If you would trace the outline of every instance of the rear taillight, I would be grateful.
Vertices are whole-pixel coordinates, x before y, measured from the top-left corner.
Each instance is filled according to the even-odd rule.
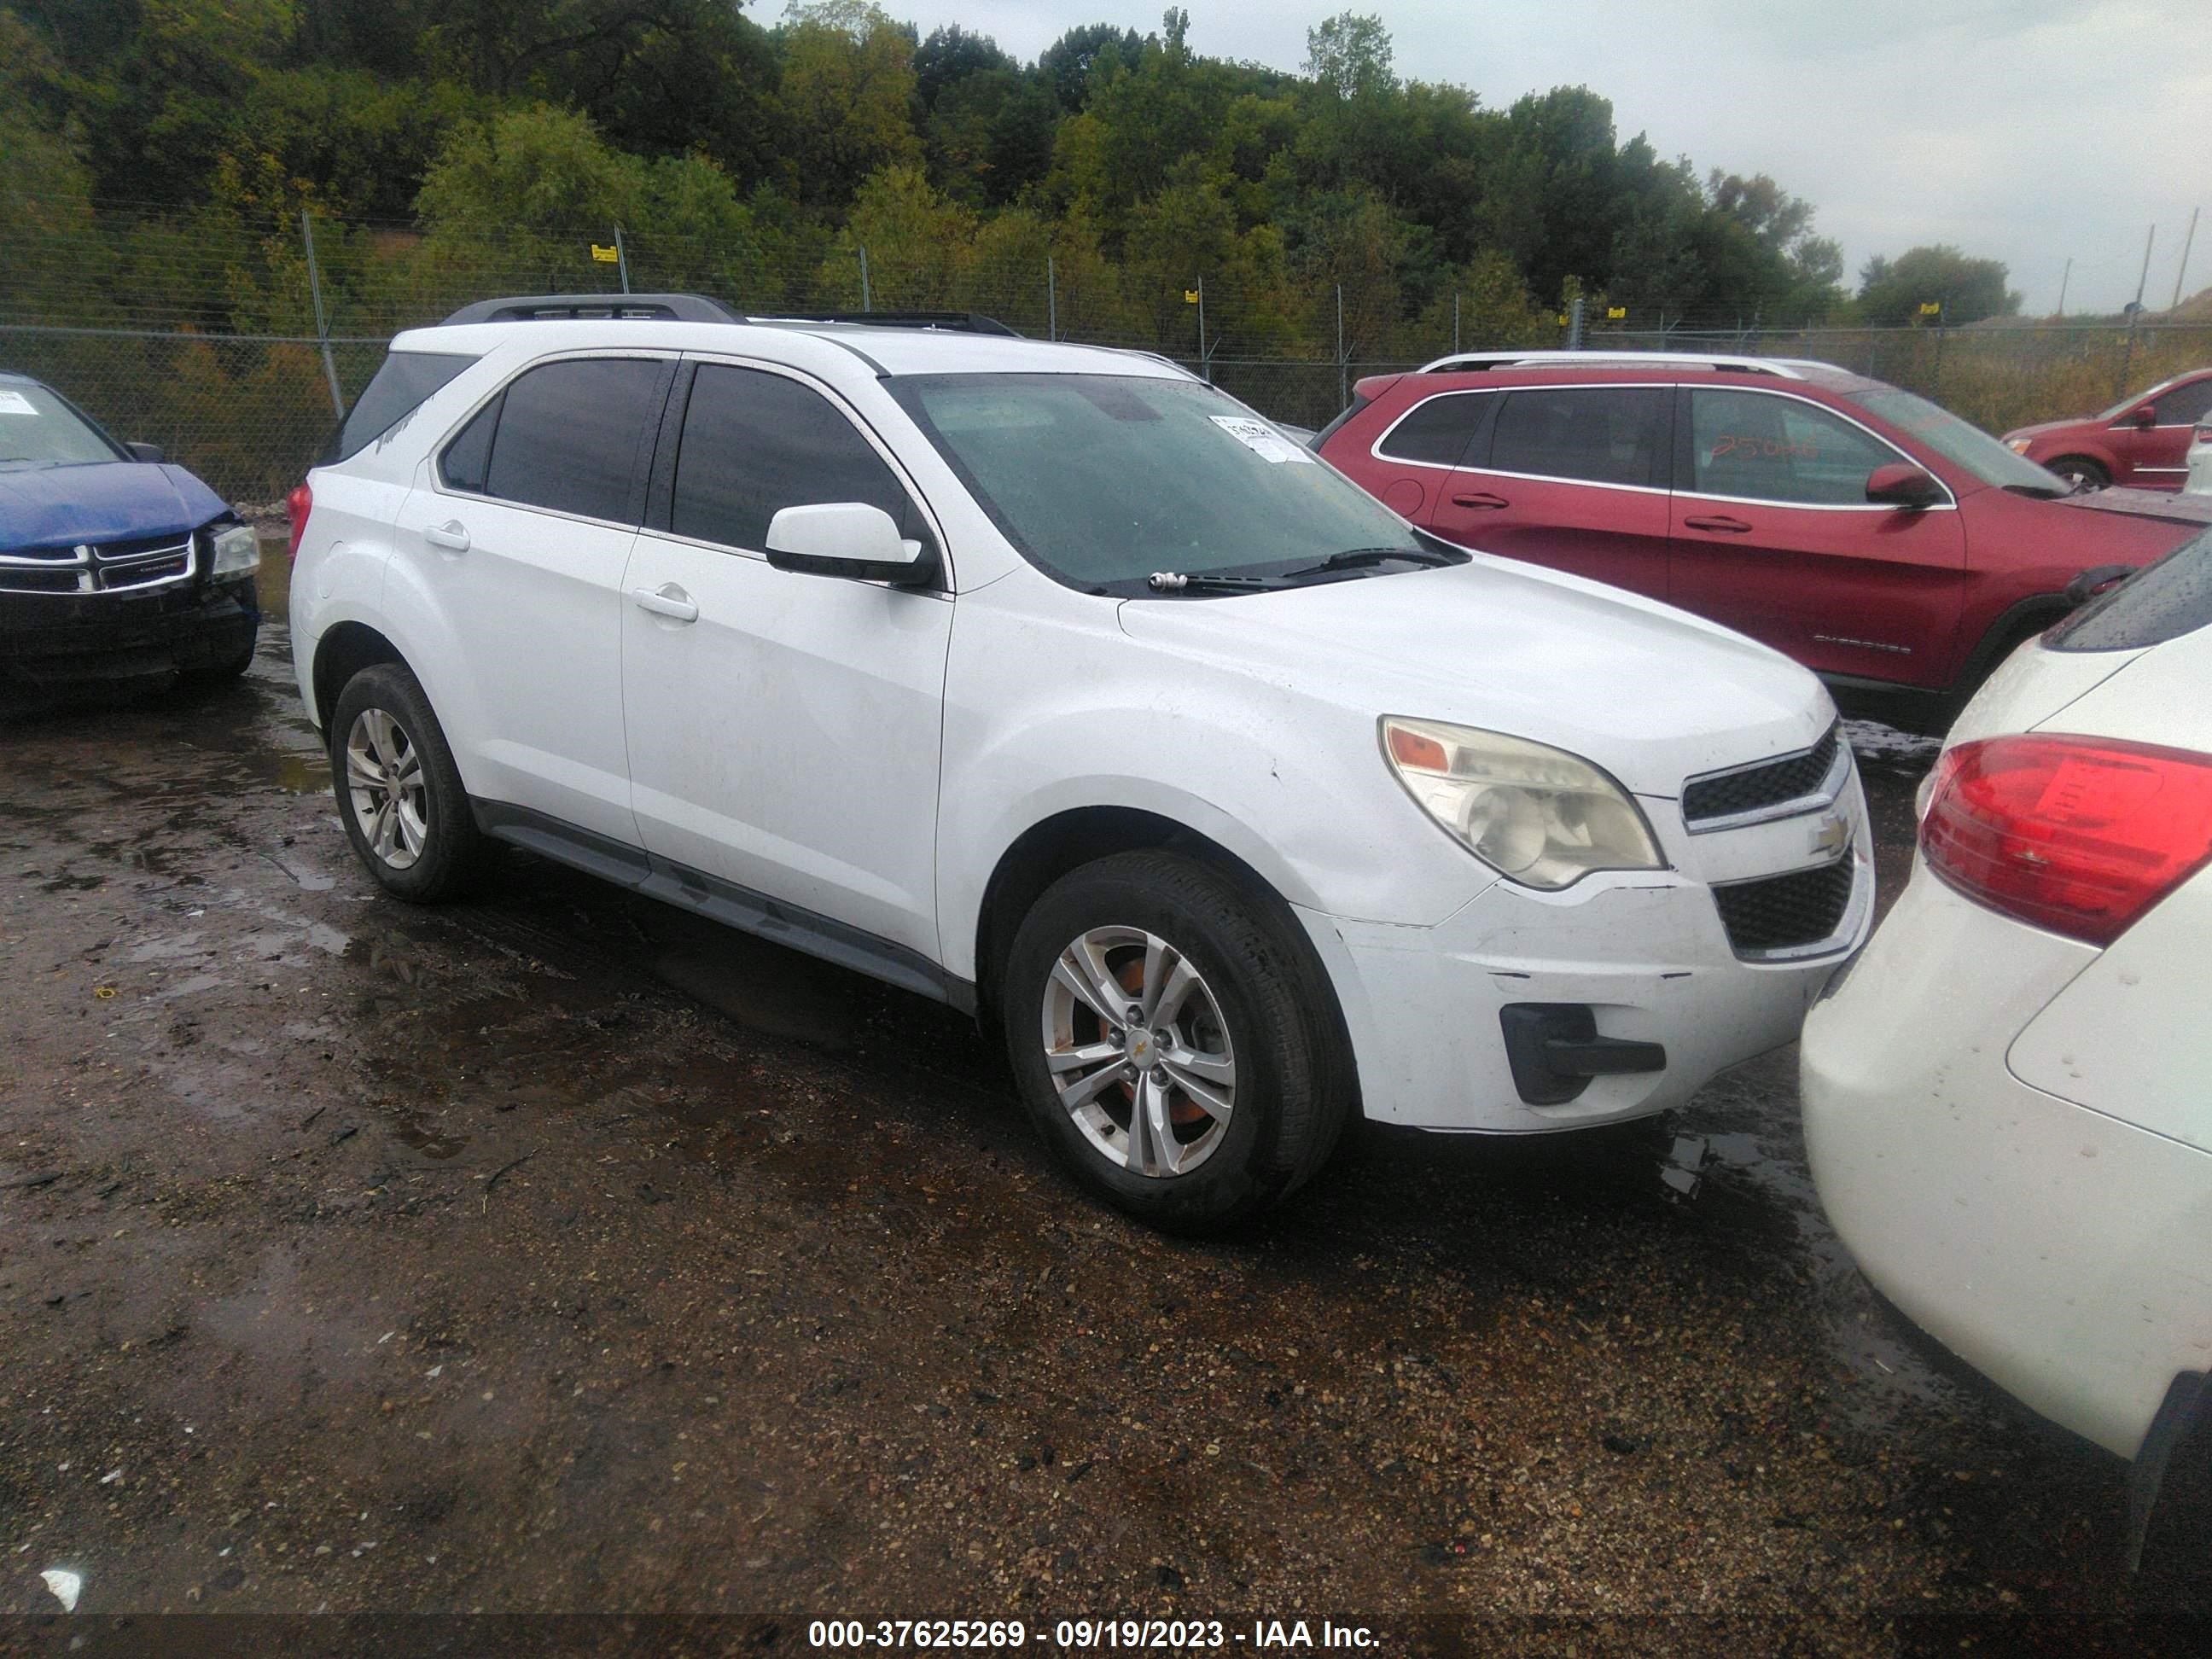
[[[2079,735],[2029,734],[1959,744],[1940,760],[1920,830],[1920,850],[1936,875],[1970,898],[2031,924],[2100,946],[2108,944],[2212,856],[2212,756]]]
[[[308,520],[313,504],[312,490],[309,484],[304,481],[287,495],[285,504],[290,521],[288,561],[295,561]]]

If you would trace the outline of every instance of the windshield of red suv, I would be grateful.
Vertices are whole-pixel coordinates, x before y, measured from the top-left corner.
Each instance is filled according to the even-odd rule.
[[[25,381],[0,381],[0,466],[31,466],[112,462],[120,459],[106,438],[77,415],[62,399],[42,386]]]
[[[1013,544],[1048,573],[1085,590],[1144,592],[1152,575],[1271,577],[1303,574],[1334,558],[1330,572],[1354,568],[1370,574],[1460,560],[1418,538],[1406,522],[1267,422],[1212,386],[1152,377],[1055,374],[903,377],[890,383],[904,404]]]
[[[2068,484],[2041,466],[2011,451],[1996,438],[1925,398],[1895,387],[1884,387],[1842,394],[1874,416],[1915,438],[1985,484],[2039,495],[2058,496],[2067,493]]]

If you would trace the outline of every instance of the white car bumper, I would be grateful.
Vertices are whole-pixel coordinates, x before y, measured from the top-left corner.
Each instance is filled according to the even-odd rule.
[[[1870,947],[1807,1021],[1801,1054],[1804,1122],[1813,1174],[1829,1218],[1869,1279],[1919,1327],[2037,1412],[2124,1456],[2134,1457],[2176,1374],[2212,1369],[2205,1246],[2212,1216],[2212,1156],[2022,1084],[2006,1064],[2013,1038],[2098,955],[2092,948],[2018,923],[1969,902],[1919,868]]]
[[[1650,1115],[1677,1106],[1723,1069],[1790,1042],[1831,975],[1865,940],[1872,922],[1874,878],[1870,834],[1855,776],[1826,822],[1839,816],[1850,893],[1832,934],[1808,949],[1749,960],[1733,946],[1710,881],[1742,881],[1759,872],[1811,873],[1813,819],[1801,816],[1720,836],[1692,837],[1660,824],[1674,871],[1595,874],[1557,894],[1498,881],[1436,927],[1402,927],[1299,912],[1330,973],[1352,1039],[1366,1116],[1425,1129],[1498,1133],[1547,1132]],[[1599,1037],[1658,1044],[1666,1051],[1663,1069],[1592,1076],[1571,1101],[1543,1105],[1525,1099],[1509,1056],[1502,1015],[1510,1004],[1586,1006]]]

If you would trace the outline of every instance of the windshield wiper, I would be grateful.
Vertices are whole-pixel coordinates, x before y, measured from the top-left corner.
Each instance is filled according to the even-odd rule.
[[[1148,586],[1157,592],[1267,591],[1282,586],[1282,579],[1269,577],[1243,577],[1223,574],[1190,574],[1162,571],[1152,573],[1147,579]]]
[[[2061,499],[2070,493],[2068,489],[2016,483],[2001,486],[2005,491],[2031,499],[2049,500]]]
[[[1317,564],[1286,573],[1283,580],[1293,581],[1325,574],[1376,566],[1395,560],[1431,568],[1454,565],[1462,562],[1457,556],[1443,551],[1422,548],[1374,548],[1352,550],[1334,554]]]

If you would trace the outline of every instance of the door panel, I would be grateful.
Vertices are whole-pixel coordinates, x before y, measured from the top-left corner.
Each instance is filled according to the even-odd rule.
[[[653,422],[657,420],[673,360],[599,356],[544,363],[520,375],[446,447],[403,504],[395,529],[395,577],[409,583],[444,634],[446,647],[420,666],[472,794],[525,806],[624,842],[636,842],[624,749],[621,690],[621,583],[634,538]]]
[[[1670,592],[1673,602],[1773,646],[1818,671],[1934,688],[1948,682],[1949,643],[1960,605],[1966,544],[1959,513],[1950,505],[1913,513],[1865,503],[1864,481],[1875,466],[1909,459],[1856,425],[1815,404],[1781,394],[1698,387],[1681,393],[1691,407],[1681,422],[1684,484],[1671,502]]]
[[[1512,390],[1462,465],[1442,481],[1429,526],[1435,533],[1468,548],[1559,568],[1662,599],[1668,596],[1668,516],[1664,480],[1668,393],[1654,387],[1577,386]]]
[[[939,959],[934,905],[935,831],[945,670],[954,606],[947,595],[775,569],[756,546],[777,507],[819,501],[866,500],[928,536],[920,509],[861,432],[817,389],[762,369],[706,362],[689,391],[667,526],[640,535],[624,581],[622,610],[623,697],[633,806],[647,850],[769,898]]]

